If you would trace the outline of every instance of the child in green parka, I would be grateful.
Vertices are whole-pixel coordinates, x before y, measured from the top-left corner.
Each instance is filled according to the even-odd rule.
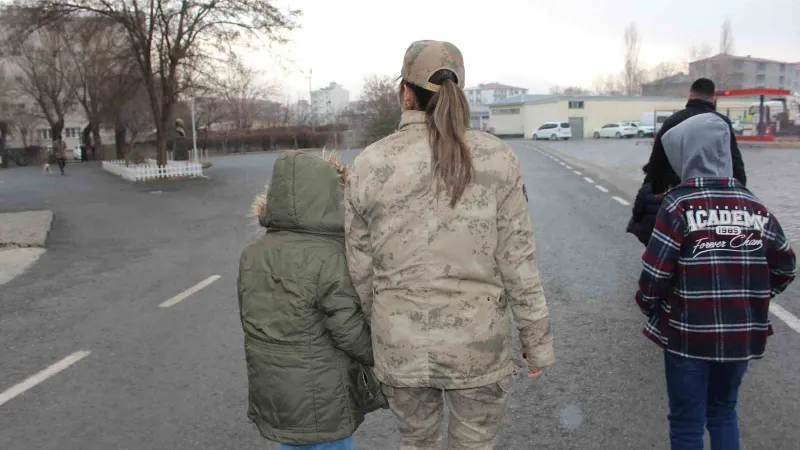
[[[240,263],[238,290],[249,382],[249,418],[253,420],[264,437],[282,444],[281,449],[345,450],[354,448],[351,437],[367,413],[385,406],[379,383],[372,375],[373,356],[369,326],[351,282],[345,257],[343,185],[347,169],[336,159],[327,160],[304,152],[289,152],[281,155],[275,163],[271,183],[264,194],[257,197],[252,211],[267,232],[243,252]]]

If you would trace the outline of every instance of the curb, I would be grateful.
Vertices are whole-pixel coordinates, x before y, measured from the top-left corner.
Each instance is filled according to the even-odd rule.
[[[46,245],[47,238],[52,225],[53,215],[51,211],[30,211],[7,213],[0,213],[0,248],[24,248],[37,247],[44,248]]]

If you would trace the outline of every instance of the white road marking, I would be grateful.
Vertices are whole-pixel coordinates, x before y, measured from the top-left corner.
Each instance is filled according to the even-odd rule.
[[[78,351],[53,364],[45,369],[0,393],[0,406],[27,391],[71,366],[91,354],[91,351]]]
[[[583,179],[589,183],[593,184],[594,182],[591,178],[587,177],[583,177],[585,178]]]
[[[579,176],[583,174],[579,171],[575,170],[574,173]]]
[[[559,162],[560,165],[565,166],[567,165],[563,162]]]
[[[175,305],[180,302],[197,292],[208,286],[219,279],[220,279],[220,275],[213,275],[198,283],[190,288],[171,298],[165,301],[158,305],[159,307],[164,308],[168,308]]]
[[[625,206],[630,206],[630,203],[624,199],[621,198],[616,196],[613,196],[612,198],[619,203]]]
[[[595,185],[596,188],[601,191],[605,193],[606,193],[610,192],[604,187],[599,185]]]
[[[567,165],[565,166],[567,170],[568,169],[570,170],[573,168],[571,166]]]
[[[778,304],[773,301],[770,303],[769,310],[772,313],[783,321],[791,328],[795,331],[800,333],[800,319],[799,319]]]

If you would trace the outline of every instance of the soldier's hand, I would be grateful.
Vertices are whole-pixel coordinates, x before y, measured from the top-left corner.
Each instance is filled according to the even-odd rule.
[[[540,375],[542,370],[536,368],[530,367],[529,370],[528,374],[528,378],[536,378]]]

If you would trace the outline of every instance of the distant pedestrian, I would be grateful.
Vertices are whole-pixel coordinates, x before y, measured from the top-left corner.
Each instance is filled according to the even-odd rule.
[[[464,93],[464,65],[461,53],[451,42],[419,41],[408,47],[403,64],[399,95],[403,111],[398,131],[364,150],[356,159],[349,178],[347,196],[347,240],[349,268],[367,317],[371,319],[376,368],[390,407],[398,421],[401,449],[428,449],[437,448],[445,400],[449,408],[449,449],[492,449],[514,386],[517,369],[511,359],[511,314],[512,310],[531,379],[555,361],[547,307],[534,254],[535,245],[520,161],[505,143],[484,132],[469,130],[469,106]]]
[[[329,162],[310,154],[292,152],[283,154],[275,163],[271,183],[266,193],[255,200],[252,211],[267,232],[243,252],[240,262],[238,292],[249,383],[249,416],[265,438],[282,444],[279,449],[334,450],[353,450],[351,437],[367,413],[386,406],[379,383],[372,373],[373,355],[369,327],[349,276],[344,247],[344,181],[347,171],[336,161]]]
[[[56,156],[57,162],[62,176],[65,172],[65,168],[67,161],[67,156],[66,152],[67,148],[66,143],[62,139],[60,135],[57,135],[53,142],[53,150]]]
[[[739,388],[750,360],[763,357],[767,339],[773,332],[768,316],[770,300],[785,289],[794,278],[796,271],[795,257],[775,216],[733,176],[735,165],[731,156],[729,124],[712,111],[688,118],[664,133],[661,139],[669,163],[683,181],[664,196],[643,260],[643,265],[636,302],[649,319],[643,333],[664,349],[666,379],[669,404],[670,440],[672,450],[703,449],[704,427],[709,430],[712,450],[738,450],[740,446],[736,406]]]
[[[689,99],[684,110],[678,111],[667,118],[655,138],[653,148],[648,162],[643,168],[645,176],[643,184],[636,198],[632,216],[627,227],[627,232],[632,233],[645,245],[649,242],[655,221],[655,214],[659,207],[665,192],[681,183],[681,178],[670,165],[664,150],[662,138],[670,129],[688,119],[697,115],[709,113],[721,118],[728,126],[730,135],[728,148],[733,162],[733,177],[739,181],[742,186],[746,185],[745,166],[737,143],[733,126],[727,117],[717,112],[714,105],[715,87],[713,81],[705,78],[699,78],[692,84],[689,94]]]

